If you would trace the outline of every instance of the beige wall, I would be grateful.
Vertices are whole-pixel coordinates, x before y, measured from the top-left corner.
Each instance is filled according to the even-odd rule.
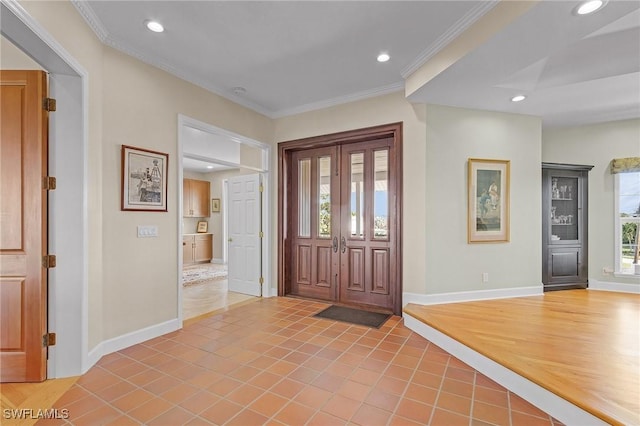
[[[43,68],[36,62],[19,49],[10,41],[3,36],[0,35],[0,68],[4,70],[42,70]]]
[[[610,163],[613,158],[640,156],[640,120],[636,119],[572,128],[547,130],[543,132],[542,149],[542,159],[546,162],[594,165],[589,175],[589,278],[607,282],[635,283],[640,284],[638,278],[624,278],[602,273],[604,268],[615,268],[614,207],[614,179],[610,171]]]
[[[272,133],[272,122],[267,118],[110,48],[104,47],[104,134],[102,167],[104,171],[104,248],[104,274],[105,288],[104,295],[105,339],[176,318],[177,310],[178,254],[178,221],[182,219],[182,212],[177,212],[179,184],[177,170],[177,123],[178,113],[260,141],[270,141]],[[122,143],[169,153],[169,213],[123,212],[119,210],[120,189],[112,183],[120,180],[120,148]],[[159,239],[136,239],[136,225],[158,225]]]
[[[416,292],[430,294],[465,291],[530,287],[542,287],[541,262],[541,122],[539,118],[528,116],[428,105],[426,110],[427,126],[426,136],[425,191],[427,203],[423,226],[427,229],[427,247],[424,259],[427,275]],[[510,197],[510,243],[467,244],[467,162],[468,158],[502,159],[511,161]],[[489,281],[483,284],[481,275],[486,271],[489,275]]]
[[[415,105],[408,102],[401,93],[397,93],[276,120],[275,137],[277,142],[400,121],[404,123],[403,160],[403,292],[427,295],[454,292],[525,287],[541,287],[541,120],[534,117],[429,105]],[[466,166],[468,157],[511,160],[511,242],[499,244],[467,244],[467,187]],[[489,283],[482,283],[482,272],[489,272]]]

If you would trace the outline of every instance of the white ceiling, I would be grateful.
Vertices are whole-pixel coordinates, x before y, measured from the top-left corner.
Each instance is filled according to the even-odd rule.
[[[449,46],[496,7],[498,1],[224,1],[79,1],[72,1],[104,43],[273,118],[405,89],[405,80]],[[540,1],[485,41],[466,53],[410,94],[409,101],[528,114],[542,117],[545,126],[573,125],[640,117],[640,1],[610,0],[605,8],[591,15],[580,17],[572,13],[579,1]],[[159,20],[167,30],[161,34],[150,33],[143,25],[146,19]],[[376,62],[376,55],[387,50],[392,60],[383,64]],[[515,104],[508,100],[516,93],[527,94],[528,100]],[[233,92],[233,87],[243,87],[247,92],[240,96]]]

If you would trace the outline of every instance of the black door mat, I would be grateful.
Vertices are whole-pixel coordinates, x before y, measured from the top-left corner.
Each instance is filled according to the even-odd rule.
[[[333,305],[312,316],[316,317],[340,321],[374,328],[378,328],[383,325],[386,320],[392,315],[390,314],[380,313],[334,305]]]

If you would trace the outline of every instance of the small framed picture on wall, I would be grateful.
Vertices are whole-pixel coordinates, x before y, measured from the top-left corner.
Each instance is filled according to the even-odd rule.
[[[220,199],[218,198],[214,198],[211,200],[212,212],[216,213],[220,212]]]
[[[208,229],[208,222],[206,221],[198,221],[197,228],[197,232],[200,233],[207,233]]]

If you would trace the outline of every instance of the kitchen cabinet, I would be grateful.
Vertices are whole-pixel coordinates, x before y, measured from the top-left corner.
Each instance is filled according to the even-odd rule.
[[[204,234],[187,234],[183,235],[183,264],[185,265],[204,262],[210,262],[213,257],[213,245],[212,247],[213,238],[212,234],[208,233]]]
[[[210,216],[210,182],[206,181],[190,179],[183,179],[183,217],[192,217],[197,218]]]
[[[542,168],[542,271],[542,278],[545,291],[588,287],[588,172],[594,166],[543,163]]]

